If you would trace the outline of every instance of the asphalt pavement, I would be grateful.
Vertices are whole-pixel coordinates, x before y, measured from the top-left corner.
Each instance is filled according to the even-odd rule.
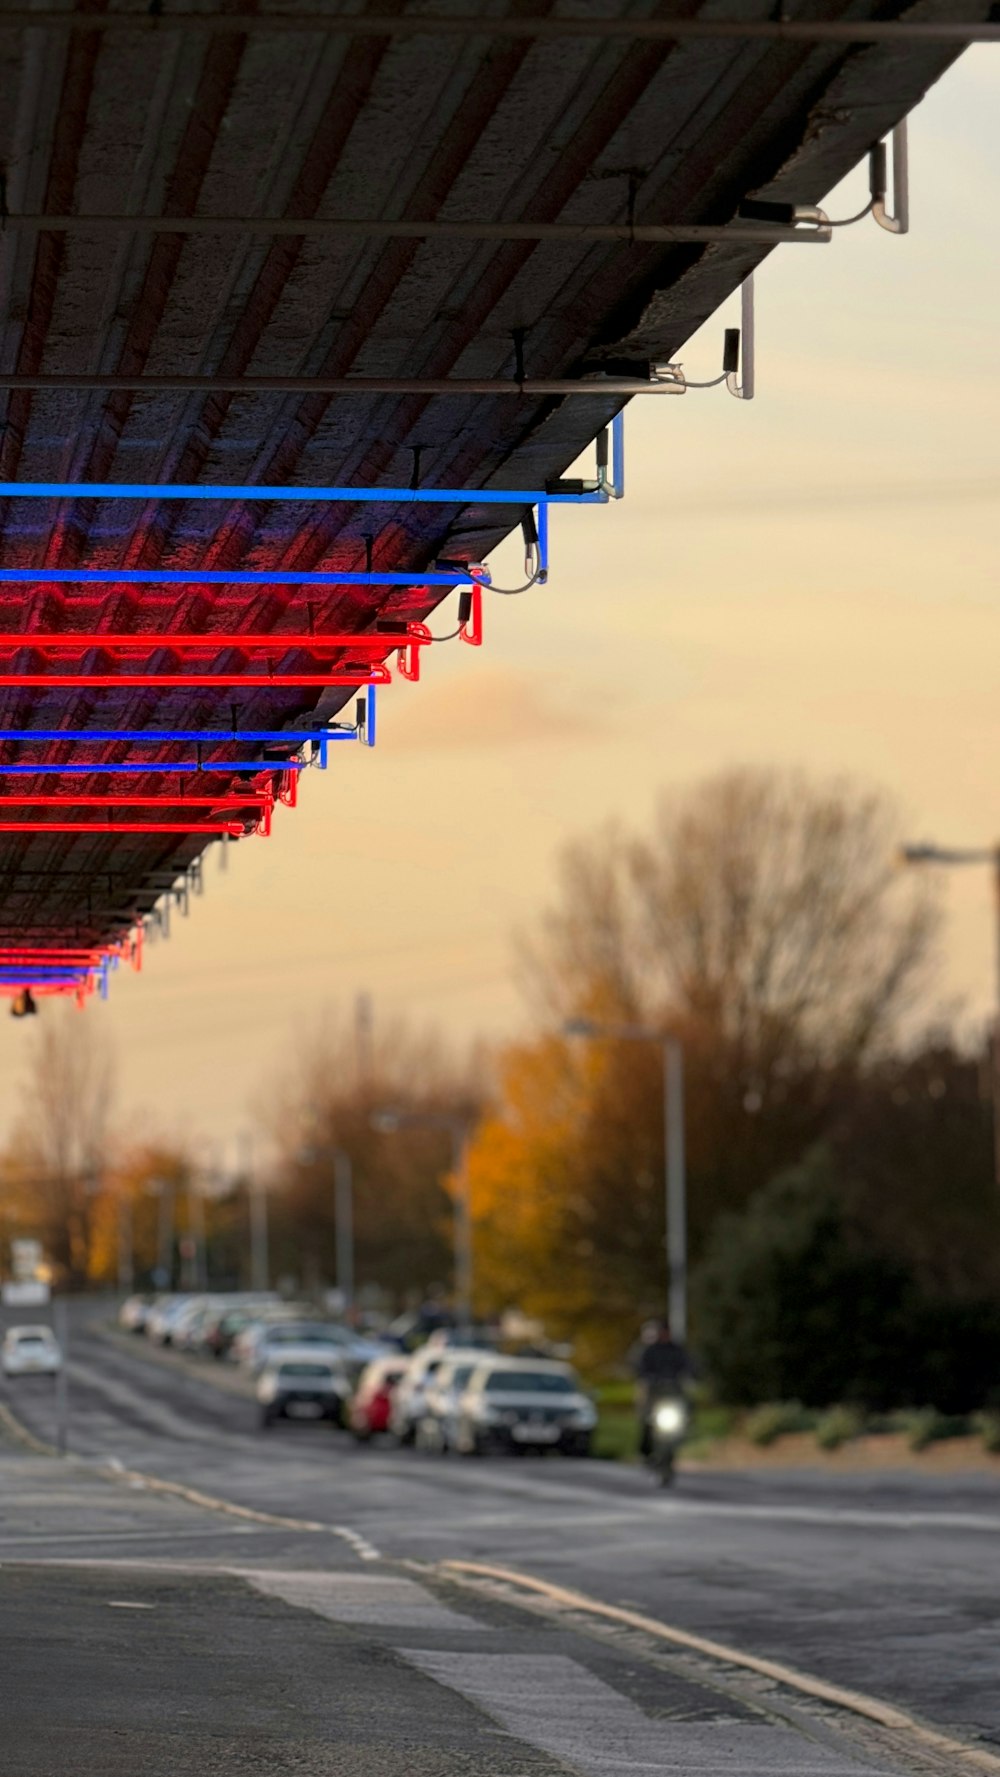
[[[503,1777],[574,1770],[584,1777],[790,1773],[789,1777],[955,1769],[969,1762],[941,1733],[976,1750],[969,1768],[1000,1771],[1000,1492],[989,1476],[931,1479],[913,1474],[689,1473],[667,1497],[630,1466],[550,1458],[472,1462],[355,1444],[344,1434],[308,1424],[261,1434],[247,1389],[228,1370],[148,1357],[144,1342],[108,1336],[86,1311],[74,1316],[69,1361],[69,1461],[60,1462],[5,1437],[0,1445],[0,1631],[6,1694],[16,1705],[4,1732],[4,1777],[73,1772],[368,1772]],[[930,1735],[890,1732],[758,1672],[567,1609],[495,1580],[473,1591],[448,1563],[456,1560],[516,1571],[759,1659],[778,1661],[823,1684],[850,1688],[932,1726]],[[38,1440],[54,1442],[56,1398],[51,1382],[11,1381],[0,1397]]]

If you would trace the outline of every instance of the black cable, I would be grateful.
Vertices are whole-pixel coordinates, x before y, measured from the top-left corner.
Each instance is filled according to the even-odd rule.
[[[851,226],[862,220],[872,212],[876,200],[873,195],[864,208],[854,216],[842,219],[828,219],[824,225],[833,228]]]

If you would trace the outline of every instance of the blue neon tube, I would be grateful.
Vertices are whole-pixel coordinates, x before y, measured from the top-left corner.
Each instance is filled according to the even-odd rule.
[[[482,573],[431,571],[322,571],[174,569],[86,568],[60,569],[18,568],[0,568],[0,583],[24,584],[185,585],[239,585],[253,587],[276,585],[315,587],[347,585],[363,586],[462,585],[477,582],[489,586],[488,577]]]
[[[209,745],[225,745],[236,741],[301,744],[309,742],[344,740],[355,741],[358,736],[352,731],[319,728],[293,731],[224,730],[62,729],[58,730],[0,729],[0,741],[52,743],[64,741],[101,743],[115,741],[139,742],[151,745],[170,742],[191,742]]]
[[[65,965],[37,964],[32,963],[27,965],[8,965],[0,966],[0,982],[48,979],[80,980],[92,973],[96,965],[90,964],[83,964],[70,967]]]
[[[308,769],[307,762],[297,759],[277,762],[263,761],[233,761],[210,765],[196,761],[163,764],[130,762],[114,764],[100,763],[36,764],[0,765],[0,776],[123,774],[129,773],[152,775],[227,775],[235,772],[298,771]]]
[[[0,482],[0,497],[39,498],[92,498],[125,499],[280,501],[318,503],[355,502],[359,503],[536,505],[552,498],[577,503],[595,499],[593,493],[548,496],[543,490],[513,490],[437,488],[418,489],[339,486],[313,487],[258,485],[51,482]]]

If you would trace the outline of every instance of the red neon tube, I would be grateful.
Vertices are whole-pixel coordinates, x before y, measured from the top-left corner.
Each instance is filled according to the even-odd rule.
[[[44,996],[70,996],[80,998],[81,989],[74,983],[57,984],[37,982],[31,978],[21,983],[0,983],[0,998],[13,998],[29,988],[34,997]]]
[[[119,807],[135,808],[192,807],[219,809],[269,806],[274,799],[264,791],[247,790],[210,795],[114,795],[62,793],[58,794],[20,794],[0,795],[0,806],[85,807],[112,809]]]
[[[219,673],[181,674],[168,672],[113,675],[109,674],[63,673],[40,674],[0,673],[0,688],[81,688],[124,689],[165,687],[191,689],[209,689],[226,685],[240,685],[252,688],[279,688],[283,686],[302,688],[355,687],[391,684],[389,668],[373,663],[367,674],[349,669],[322,674],[290,673],[246,673],[236,670]]]
[[[278,632],[122,632],[28,631],[0,632],[0,653],[29,647],[44,652],[77,652],[93,648],[122,653],[148,653],[161,648],[181,652],[210,653],[227,648],[275,653],[297,648],[314,654],[349,651],[377,658],[405,646],[426,646],[433,638],[423,623],[409,622],[398,632],[352,634],[348,633]]]
[[[56,947],[50,948],[34,947],[0,949],[0,966],[40,963],[80,964],[84,966],[99,966],[105,953],[100,950],[87,950]]]
[[[234,821],[217,823],[183,822],[123,822],[104,820],[85,822],[42,821],[0,821],[0,834],[11,833],[33,834],[44,833],[69,833],[86,835],[147,834],[197,834],[228,835],[237,839],[245,834],[243,825]]]

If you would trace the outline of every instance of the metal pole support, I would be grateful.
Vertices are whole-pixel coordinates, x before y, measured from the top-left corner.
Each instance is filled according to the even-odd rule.
[[[681,1043],[676,1038],[666,1038],[663,1050],[664,1071],[665,1167],[669,1321],[674,1338],[682,1344],[687,1340],[687,1224],[683,1053]]]

